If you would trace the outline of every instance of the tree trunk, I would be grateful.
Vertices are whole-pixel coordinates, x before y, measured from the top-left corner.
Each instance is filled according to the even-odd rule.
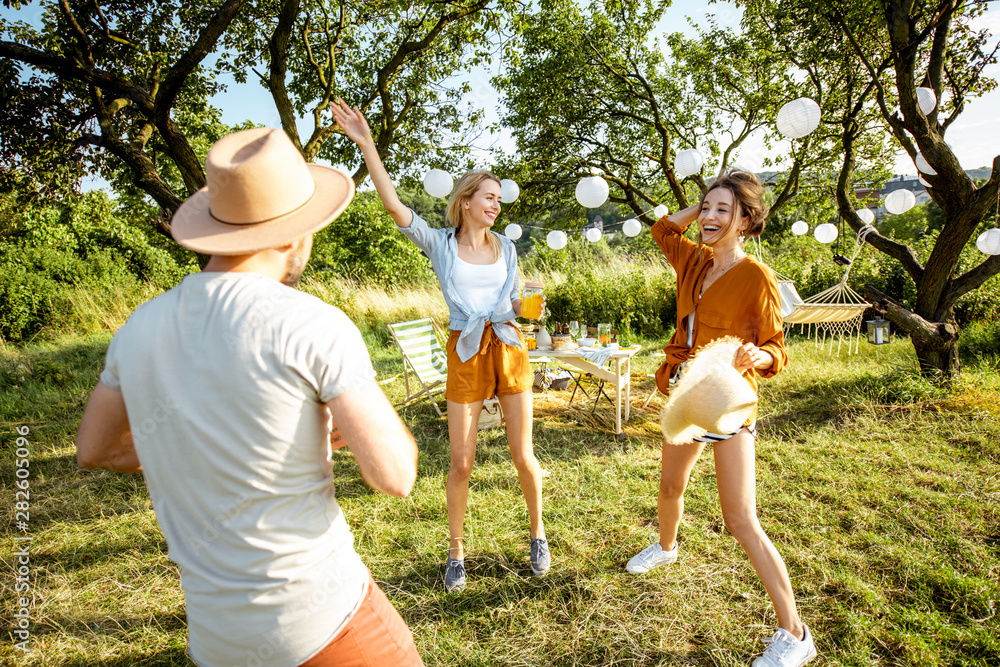
[[[940,347],[927,343],[919,337],[911,336],[911,340],[913,344],[920,368],[921,374],[927,378],[949,380],[960,371],[956,331],[956,337],[940,341]]]
[[[866,285],[865,298],[871,302],[874,309],[883,314],[903,333],[908,334],[914,347],[922,375],[931,379],[950,380],[960,369],[957,346],[959,331],[952,309],[948,308],[942,321],[929,321],[920,315],[909,310],[896,300],[870,285]]]

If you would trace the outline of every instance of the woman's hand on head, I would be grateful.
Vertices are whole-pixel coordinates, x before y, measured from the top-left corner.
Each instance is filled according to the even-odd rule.
[[[331,102],[330,106],[335,120],[346,136],[361,147],[366,143],[374,144],[369,125],[363,115],[357,107],[352,108],[338,97],[335,102]]]

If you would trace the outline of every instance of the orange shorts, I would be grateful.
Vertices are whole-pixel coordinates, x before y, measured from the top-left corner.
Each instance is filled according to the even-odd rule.
[[[448,374],[445,396],[447,400],[457,403],[466,404],[489,399],[493,397],[520,393],[531,388],[533,380],[527,350],[522,347],[515,347],[504,344],[496,335],[490,323],[486,323],[479,352],[467,361],[461,362],[456,350],[460,331],[452,330],[446,345]],[[513,325],[508,325],[513,327],[521,338],[520,331]]]
[[[368,594],[353,616],[331,642],[299,667],[422,667],[424,664],[415,646],[411,631],[384,593],[370,575]]]

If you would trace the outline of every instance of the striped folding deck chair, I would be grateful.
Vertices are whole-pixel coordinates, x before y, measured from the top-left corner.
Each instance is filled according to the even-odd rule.
[[[433,393],[443,390],[447,377],[447,356],[438,337],[445,338],[438,326],[429,318],[387,325],[395,342],[400,349],[404,364],[404,377],[406,396],[400,406],[427,395],[439,416],[444,416],[434,398]],[[418,378],[411,394],[409,379],[409,370]]]

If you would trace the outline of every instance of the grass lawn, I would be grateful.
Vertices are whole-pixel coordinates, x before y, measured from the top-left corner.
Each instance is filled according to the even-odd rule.
[[[566,407],[567,391],[536,395],[535,450],[546,471],[545,520],[554,563],[548,576],[533,578],[528,565],[528,517],[501,430],[481,433],[467,525],[469,585],[461,596],[443,591],[442,567],[447,545],[444,481],[449,461],[446,426],[424,399],[400,411],[422,446],[418,481],[412,495],[399,501],[374,493],[364,485],[349,452],[334,453],[337,494],[356,535],[357,549],[410,626],[427,665],[748,665],[776,623],[765,593],[741,550],[722,525],[710,454],[696,465],[686,499],[680,562],[639,578],[623,571],[626,560],[656,538],[655,508],[659,469],[658,399],[641,411],[656,361],[644,350],[634,364],[633,417],[621,442],[610,433],[611,410],[600,408],[595,415]],[[1000,380],[995,368],[968,369],[950,389],[939,389],[914,376],[912,349],[906,341],[838,357],[817,351],[811,340],[791,341],[789,370],[763,385],[758,451],[758,503],[761,522],[786,561],[805,621],[815,634],[821,665],[1000,665]],[[0,347],[0,429],[3,489],[3,608],[14,610],[14,542],[15,426],[30,428],[30,524],[33,598],[30,652],[23,654],[6,641],[0,648],[0,663],[25,665],[185,665],[186,626],[177,570],[169,560],[141,476],[78,469],[72,440],[87,397],[96,382],[110,334],[94,334],[19,347]],[[389,397],[402,396],[401,360],[374,327],[367,338]]]

